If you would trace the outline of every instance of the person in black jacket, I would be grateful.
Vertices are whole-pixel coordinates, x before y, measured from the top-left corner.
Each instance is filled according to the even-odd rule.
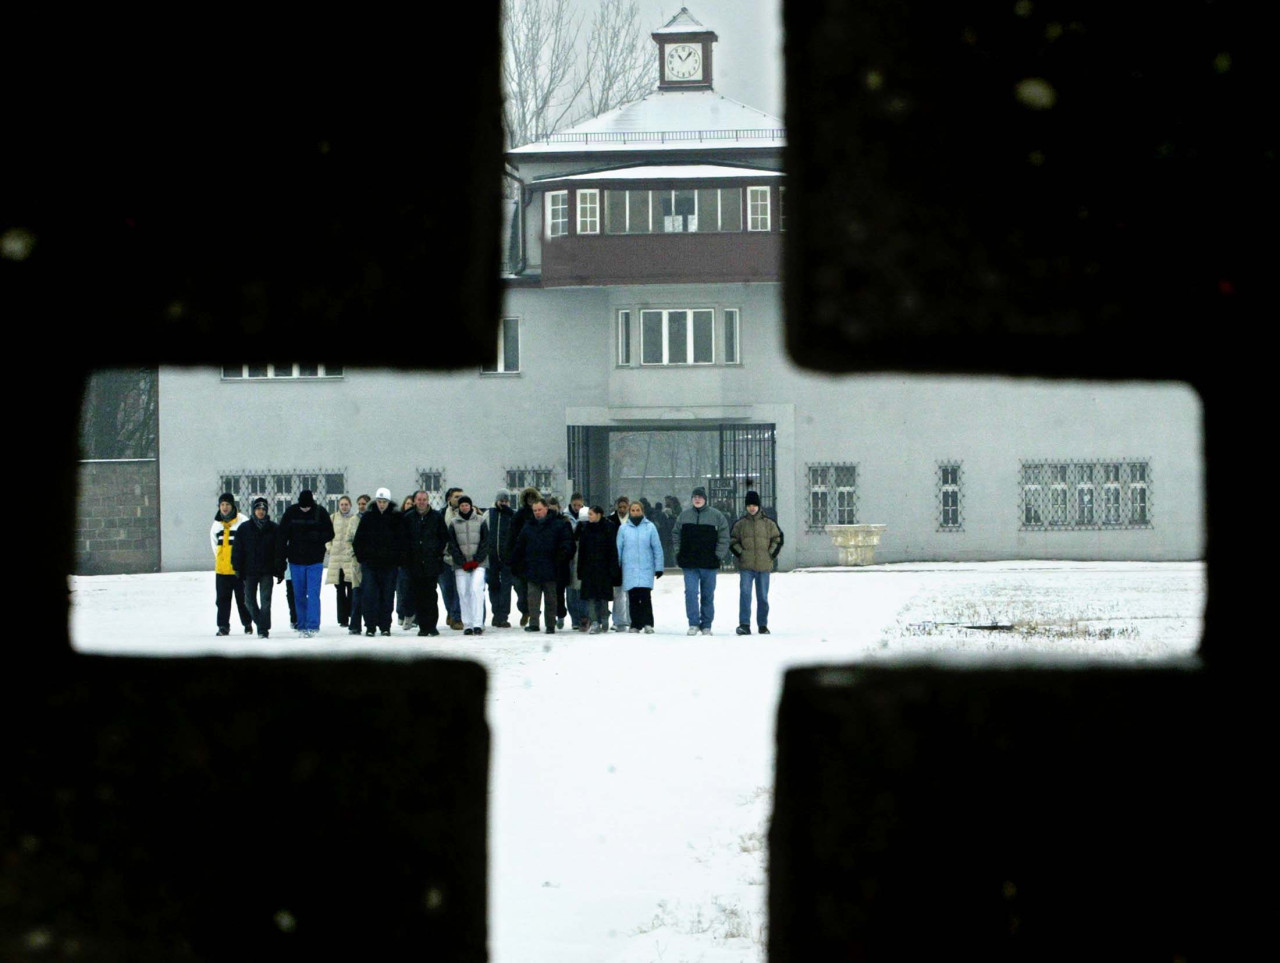
[[[389,636],[393,602],[399,569],[404,560],[407,543],[402,514],[394,508],[388,488],[378,488],[372,503],[361,518],[352,542],[354,556],[361,567],[361,612],[366,628],[366,635],[372,638],[379,629],[383,636]]]
[[[504,558],[512,559],[516,541],[522,529],[533,517],[532,502],[542,497],[537,488],[530,486],[522,489],[519,507],[514,513],[509,534],[505,543]],[[528,587],[522,568],[513,562],[511,566],[518,610],[521,612],[521,626],[528,625]]]
[[[509,562],[510,547],[508,540],[515,514],[510,507],[510,493],[504,489],[496,493],[494,507],[488,512],[488,564],[486,568],[486,579],[493,613],[492,622],[493,627],[510,627],[509,617],[511,606],[511,593],[513,585],[513,575]]]
[[[590,635],[607,631],[607,620],[615,586],[621,586],[621,572],[616,545],[616,528],[605,521],[603,507],[593,505],[589,510],[587,521],[579,524],[576,534],[578,549],[576,563],[578,576],[581,582],[580,595],[586,606]]]
[[[309,638],[318,633],[320,621],[320,593],[323,581],[323,565],[326,545],[334,539],[334,530],[328,512],[316,502],[311,490],[303,490],[299,495],[298,502],[287,509],[279,525],[277,551],[279,564],[289,563],[297,602],[299,627],[302,637]]]
[[[572,548],[570,527],[560,519],[550,518],[546,501],[538,498],[531,505],[532,517],[522,528],[516,539],[511,558],[513,569],[522,572],[527,584],[529,616],[526,631],[537,632],[542,605],[545,601],[547,615],[546,633],[555,633],[555,607],[557,574],[570,555]]]
[[[727,558],[730,539],[730,526],[722,512],[707,503],[705,487],[699,486],[692,490],[692,506],[681,513],[673,530],[673,547],[676,553],[676,562],[684,573],[686,613],[689,624],[688,635],[711,635],[714,615],[714,596],[719,566]]]
[[[407,542],[406,554],[414,600],[419,636],[437,636],[439,613],[437,594],[439,576],[444,567],[443,557],[447,545],[448,535],[442,514],[431,507],[428,493],[423,489],[415,493],[413,510],[407,513],[404,520]]]
[[[558,558],[556,577],[556,610],[555,625],[557,629],[563,629],[565,619],[568,613],[567,600],[568,587],[571,580],[570,566],[573,552],[577,545],[573,541],[573,524],[565,515],[557,498],[553,496],[546,498],[548,509],[548,518],[562,525],[566,530],[566,537],[569,543],[568,554]],[[551,622],[550,613],[548,613],[548,622]]]
[[[273,576],[277,583],[283,581],[283,562],[276,557],[277,526],[268,516],[268,501],[260,497],[252,501],[251,517],[237,528],[232,548],[232,563],[237,573],[244,578],[246,604],[253,622],[257,627],[257,638],[268,639],[271,626],[271,603],[273,591]]]

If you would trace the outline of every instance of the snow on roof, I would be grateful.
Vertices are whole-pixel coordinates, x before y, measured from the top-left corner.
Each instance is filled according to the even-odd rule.
[[[686,33],[693,32],[700,28],[704,30],[708,29],[693,17],[686,7],[682,7],[678,13],[663,26],[653,31],[654,34],[675,33]]]
[[[784,173],[778,170],[704,164],[684,165],[640,165],[561,176],[553,175],[535,179],[530,186],[551,182],[568,181],[572,182],[610,180],[631,180],[737,178],[758,180],[763,177],[783,177]]]
[[[687,149],[702,146],[740,147],[745,146],[782,146],[785,138],[784,124],[780,119],[728,98],[709,89],[693,90],[660,90],[572,127],[514,149],[509,153],[524,154],[631,149]]]

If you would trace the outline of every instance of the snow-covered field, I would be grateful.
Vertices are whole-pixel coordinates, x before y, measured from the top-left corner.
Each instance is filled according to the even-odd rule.
[[[204,572],[70,578],[73,641],[82,652],[154,655],[441,655],[472,657],[490,670],[489,720],[492,727],[490,915],[491,957],[497,963],[733,963],[765,959],[765,839],[771,802],[774,716],[786,667],[824,662],[919,660],[1150,662],[1193,655],[1202,629],[1206,573],[1202,563],[1045,562],[917,563],[775,573],[771,590],[770,636],[736,637],[737,575],[720,575],[714,636],[687,638],[680,573],[659,580],[654,597],[656,635],[537,634],[491,628],[478,641],[447,629],[434,640],[394,630],[392,639],[355,638],[335,624],[333,590],[325,587],[320,636],[303,642],[289,628],[283,585],[274,598],[272,639],[242,636],[233,610],[231,637],[214,638],[214,575]]]

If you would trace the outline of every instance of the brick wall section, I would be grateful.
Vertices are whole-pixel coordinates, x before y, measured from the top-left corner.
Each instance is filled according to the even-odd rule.
[[[80,464],[76,527],[74,535],[75,575],[127,574],[160,571],[160,552],[158,460],[129,460],[125,461],[85,461]]]

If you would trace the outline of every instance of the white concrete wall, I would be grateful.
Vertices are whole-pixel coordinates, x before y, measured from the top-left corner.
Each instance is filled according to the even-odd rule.
[[[800,371],[784,355],[777,284],[509,290],[504,314],[522,319],[521,373],[485,376],[475,367],[444,375],[349,369],[340,381],[276,383],[223,381],[217,369],[161,369],[160,436],[162,566],[166,571],[209,567],[207,536],[223,471],[316,468],[345,470],[352,495],[386,485],[399,498],[413,489],[418,468],[443,468],[446,485],[461,485],[485,505],[504,482],[504,468],[551,465],[562,486],[566,468],[566,425],[741,421],[776,424],[778,517],[788,535],[782,566],[834,564],[838,555],[828,536],[806,533],[807,462],[853,462],[858,465],[859,520],[888,525],[877,560],[1034,558],[1187,559],[1204,556],[1201,403],[1190,389],[1178,385],[1058,382],[892,375],[826,376]],[[1151,529],[1023,533],[1020,529],[1020,459],[1141,459],[1151,463]],[[616,367],[617,307],[708,305],[741,309],[741,366],[691,369]],[[953,458],[963,463],[963,532],[938,533],[936,463]]]

